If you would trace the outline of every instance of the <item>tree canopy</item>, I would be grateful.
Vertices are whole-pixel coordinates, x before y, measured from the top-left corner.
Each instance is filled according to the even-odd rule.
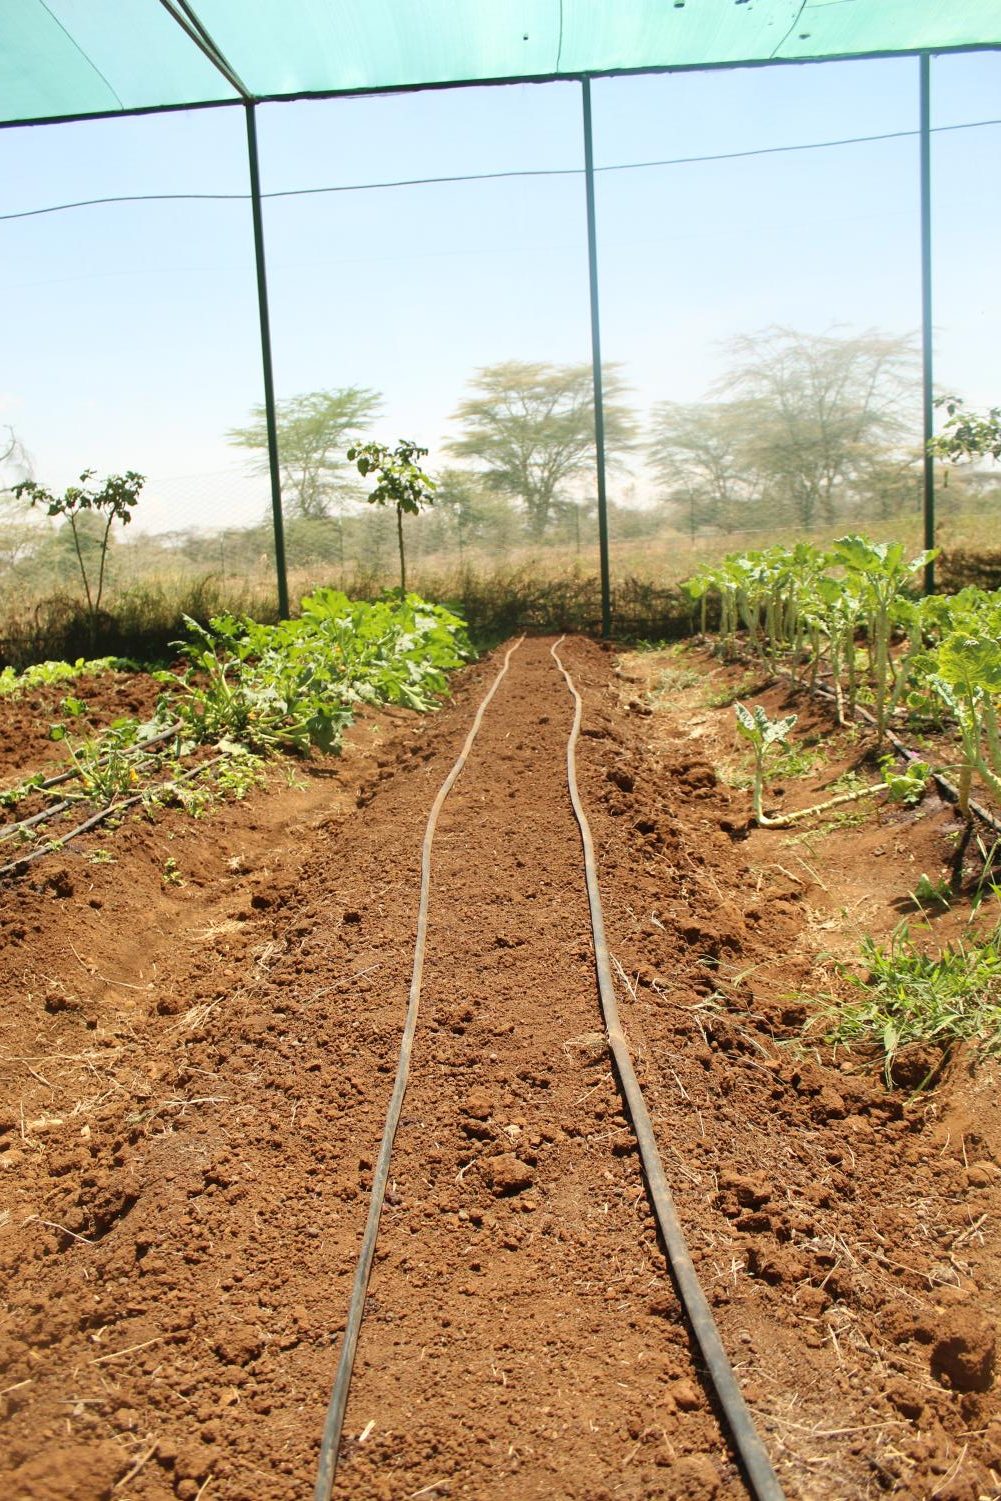
[[[474,460],[484,468],[490,487],[522,502],[530,533],[537,539],[545,533],[557,502],[564,499],[570,482],[594,468],[595,454],[592,366],[511,361],[479,369],[472,383],[473,392],[453,414],[463,432],[447,446],[455,457]],[[620,400],[626,388],[615,366],[603,370],[606,459],[610,466],[620,463],[623,455],[635,445],[638,431],[634,413]]]
[[[382,394],[372,389],[354,385],[335,389],[309,392],[276,402],[278,445],[283,496],[289,515],[307,518],[323,518],[359,496],[359,488],[345,456],[346,443],[369,425],[382,409]],[[252,408],[250,425],[229,430],[226,437],[231,444],[249,449],[259,456],[252,462],[255,473],[269,473],[268,444],[265,407]]]
[[[667,502],[681,513],[689,530],[708,525],[730,530],[745,526],[750,505],[759,512],[757,524],[791,521],[804,529],[832,524],[837,516],[863,503],[876,505],[882,515],[898,509],[912,492],[911,472],[919,454],[908,412],[916,414],[916,353],[912,339],[870,332],[854,337],[814,336],[779,326],[732,341],[733,369],[716,385],[713,402],[687,406],[664,402],[654,409],[649,456]]]

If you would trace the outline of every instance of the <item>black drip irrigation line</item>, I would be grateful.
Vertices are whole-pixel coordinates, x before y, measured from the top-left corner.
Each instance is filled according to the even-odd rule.
[[[414,1037],[417,1025],[428,924],[432,845],[439,814],[450,791],[462,771],[488,707],[508,669],[511,656],[523,642],[523,636],[507,651],[502,666],[481,702],[461,750],[432,805],[422,846],[420,889],[414,965],[395,1081],[390,1101],[374,1175],[368,1215],[354,1280],[336,1373],[322,1435],[313,1501],[329,1501],[336,1475],[339,1448],[354,1359],[389,1174],[391,1154],[407,1086]]]
[[[22,832],[58,816],[73,806],[74,799],[64,799],[23,820],[0,829],[0,844],[16,837]]]
[[[223,755],[218,755],[179,775],[122,801],[110,804],[79,824],[58,840],[52,841],[38,849],[23,855],[16,860],[0,867],[0,877],[21,874],[26,867],[44,856],[59,851],[71,840],[85,833],[112,817],[143,801],[150,793],[170,787],[178,782],[191,780],[227,758]]]
[[[694,1269],[658,1149],[652,1122],[633,1067],[619,1016],[606,939],[593,842],[577,784],[575,752],[582,718],[582,699],[558,654],[563,636],[550,650],[575,702],[574,720],[567,747],[567,774],[570,796],[582,839],[599,993],[608,1039],[640,1151],[650,1199],[667,1252],[672,1276],[691,1328],[704,1359],[754,1501],[783,1501],[783,1492],[735,1376],[707,1300]]]

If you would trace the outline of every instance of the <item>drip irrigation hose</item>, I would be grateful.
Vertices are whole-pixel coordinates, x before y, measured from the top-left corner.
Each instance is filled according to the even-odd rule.
[[[14,824],[3,826],[0,830],[0,842],[5,842],[15,837],[22,832],[59,815],[74,805],[72,799],[65,799],[54,804],[29,817]]]
[[[179,775],[122,801],[110,804],[79,824],[57,841],[52,841],[38,849],[23,855],[14,861],[0,867],[0,877],[19,874],[31,863],[61,848],[68,842],[114,816],[141,802],[153,791],[169,787],[178,782],[190,780],[226,759],[226,755],[218,755]]]
[[[580,797],[576,775],[576,749],[582,717],[583,702],[558,653],[563,637],[552,646],[551,653],[575,701],[574,720],[567,746],[567,774],[570,796],[582,839],[599,993],[609,1043],[638,1142],[650,1198],[667,1252],[675,1285],[710,1375],[753,1496],[758,1501],[784,1501],[782,1491],[735,1376],[708,1303],[694,1269],[660,1157],[650,1116],[633,1067],[628,1046],[621,1026],[612,976],[597,878],[595,854],[589,824]]]
[[[411,1054],[418,1017],[427,932],[433,838],[442,806],[464,767],[486,711],[508,669],[511,656],[523,642],[523,636],[507,651],[501,668],[481,702],[461,750],[432,805],[422,845],[420,887],[414,965],[396,1075],[376,1164],[366,1225],[356,1270],[340,1352],[320,1446],[314,1501],[330,1501],[336,1473],[339,1448],[354,1359],[389,1174],[390,1160],[408,1081]]]

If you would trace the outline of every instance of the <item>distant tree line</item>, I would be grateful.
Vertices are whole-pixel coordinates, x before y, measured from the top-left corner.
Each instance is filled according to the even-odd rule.
[[[610,476],[621,485],[633,465],[645,465],[651,480],[645,499],[656,507],[658,519],[694,536],[786,525],[808,531],[861,513],[886,519],[919,502],[917,350],[912,339],[870,332],[856,337],[818,336],[776,326],[732,341],[730,370],[701,403],[656,403],[645,426],[631,405],[619,366],[603,370],[606,455]],[[517,529],[535,544],[560,537],[587,511],[595,466],[591,366],[511,361],[479,369],[453,415],[455,431],[445,450],[456,463],[442,471],[439,500],[459,549]],[[373,424],[382,409],[380,393],[355,386],[299,396],[279,405],[278,424],[285,500],[290,518],[342,517],[358,496],[342,455],[348,438]],[[230,431],[230,441],[254,450],[257,468],[266,469],[264,410],[256,409],[250,426]]]
[[[819,336],[773,327],[732,341],[730,369],[701,403],[657,402],[645,422],[633,405],[620,367],[604,368],[605,428],[613,536],[624,540],[680,531],[692,537],[781,528],[803,533],[861,518],[887,520],[920,504],[917,356],[913,340],[876,333]],[[453,414],[453,432],[435,469],[434,507],[408,521],[408,556],[499,557],[515,547],[556,546],[591,553],[594,533],[594,423],[591,366],[509,361],[478,369]],[[400,518],[365,505],[366,489],[346,451],[375,437],[384,408],[381,392],[352,385],[293,396],[277,404],[279,451],[289,559],[294,564],[381,571],[392,568]],[[66,525],[32,526],[10,495],[16,481],[31,478],[32,462],[12,431],[0,429],[0,570],[34,593],[65,583],[101,540],[97,519],[82,515],[74,538]],[[237,575],[258,572],[272,563],[273,545],[268,514],[257,525],[137,537],[126,545],[112,536],[107,563],[112,584],[171,566]],[[1001,476],[969,467],[953,474],[948,503],[955,509],[993,508],[1001,497]],[[938,450],[945,459],[997,429],[996,411],[979,420],[954,399]],[[226,438],[248,454],[251,472],[268,475],[265,411],[259,406]],[[994,447],[983,439],[979,452],[989,460]]]

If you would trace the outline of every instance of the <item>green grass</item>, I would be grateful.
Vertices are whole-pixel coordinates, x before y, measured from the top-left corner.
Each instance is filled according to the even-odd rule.
[[[862,941],[861,958],[868,970],[863,976],[843,965],[840,970],[854,992],[848,998],[821,997],[821,1015],[825,1042],[874,1048],[883,1054],[885,1077],[890,1084],[895,1060],[900,1050],[910,1045],[936,1046],[947,1053],[961,1040],[977,1041],[985,1054],[1001,1053],[1001,922],[984,938],[957,941],[934,954],[923,953],[913,942],[904,923],[884,948],[868,937]]]

